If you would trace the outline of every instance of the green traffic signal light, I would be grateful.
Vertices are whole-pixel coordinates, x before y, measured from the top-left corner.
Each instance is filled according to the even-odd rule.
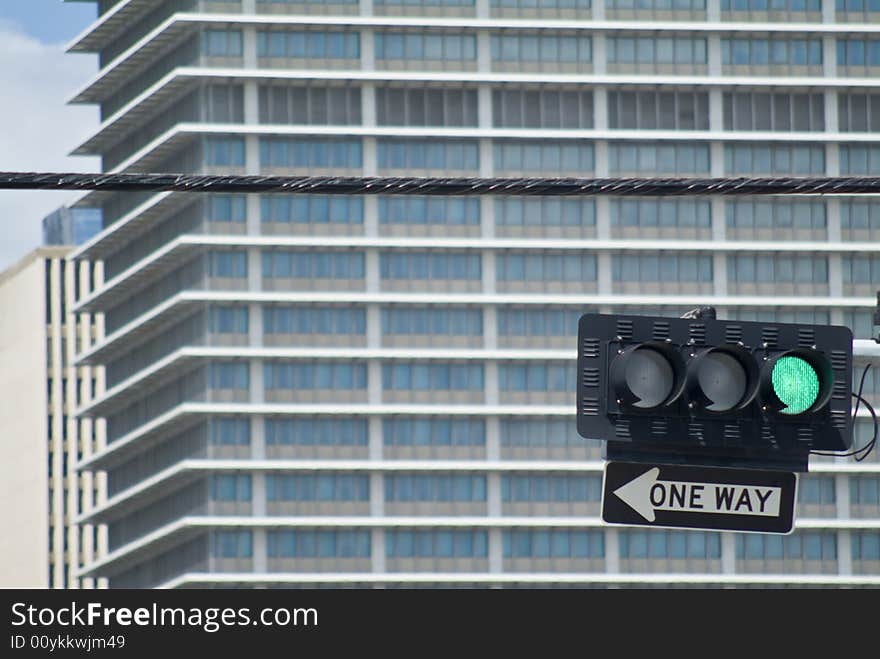
[[[771,380],[774,393],[785,406],[780,412],[789,415],[796,415],[804,412],[814,405],[819,396],[820,388],[819,377],[814,367],[807,360],[794,356],[783,356],[773,365]]]

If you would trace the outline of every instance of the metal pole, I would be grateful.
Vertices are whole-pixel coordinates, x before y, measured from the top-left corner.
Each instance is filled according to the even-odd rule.
[[[870,339],[857,339],[853,341],[853,356],[859,358],[863,361],[869,359],[876,359],[880,358],[880,344]]]

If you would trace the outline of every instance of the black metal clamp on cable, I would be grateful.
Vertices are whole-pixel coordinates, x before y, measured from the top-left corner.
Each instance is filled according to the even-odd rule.
[[[700,306],[682,315],[681,318],[686,319],[704,319],[715,320],[717,317],[717,313],[715,307],[709,306]]]

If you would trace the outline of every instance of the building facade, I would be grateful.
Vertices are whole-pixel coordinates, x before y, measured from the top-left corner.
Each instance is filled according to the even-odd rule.
[[[102,218],[99,208],[71,208],[62,206],[45,217],[42,222],[43,234],[43,245],[82,245],[102,230]]]
[[[78,466],[107,476],[108,499],[82,518],[108,527],[108,553],[83,566],[82,576],[108,578],[110,587],[349,585],[880,585],[880,462],[822,457],[801,481],[798,530],[789,537],[607,528],[599,520],[602,451],[574,431],[576,318],[591,309],[679,315],[699,304],[716,305],[721,317],[846,324],[867,339],[880,271],[880,202],[844,196],[749,198],[456,198],[92,193],[82,197],[77,206],[102,208],[105,229],[74,256],[104,263],[104,283],[77,302],[77,310],[105,317],[106,338],[80,355],[82,364],[106,367],[107,392],[79,409],[84,418],[106,418],[106,443]],[[98,20],[73,42],[71,51],[99,53],[101,70],[71,100],[101,105],[101,127],[76,152],[101,156],[107,172],[472,176],[768,176],[880,174],[879,5],[848,0],[352,0],[101,0]],[[868,376],[866,396],[876,393],[880,377]]]
[[[75,470],[77,462],[93,454],[102,427],[88,419],[78,420],[74,414],[78,406],[96,396],[103,386],[101,368],[73,365],[74,354],[90,347],[98,338],[98,320],[88,314],[73,314],[76,297],[89,291],[89,263],[75,263],[66,259],[71,247],[39,247],[0,275],[0,372],[0,498],[4,503],[0,517],[4,531],[0,544],[0,586],[8,588],[61,588],[92,587],[104,584],[91,578],[80,580],[76,576],[80,567],[106,552],[106,531],[88,523],[79,524],[79,511],[90,509],[102,496],[104,476]]]

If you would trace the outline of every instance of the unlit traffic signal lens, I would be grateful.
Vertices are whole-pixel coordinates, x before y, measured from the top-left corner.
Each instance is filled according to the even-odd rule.
[[[739,360],[725,352],[713,351],[701,358],[697,374],[697,382],[707,400],[706,409],[715,412],[721,412],[728,411],[738,406],[745,396],[749,385],[746,369]]]
[[[626,386],[636,399],[632,404],[635,407],[645,409],[657,407],[663,403],[672,393],[675,382],[675,375],[673,367],[667,358],[659,352],[650,348],[638,348],[631,353],[626,361],[624,376]]]
[[[779,411],[784,414],[795,415],[803,413],[814,405],[819,396],[820,388],[819,376],[813,366],[807,360],[794,356],[783,356],[776,361],[772,370],[771,379],[773,390],[779,400],[785,407]]]

